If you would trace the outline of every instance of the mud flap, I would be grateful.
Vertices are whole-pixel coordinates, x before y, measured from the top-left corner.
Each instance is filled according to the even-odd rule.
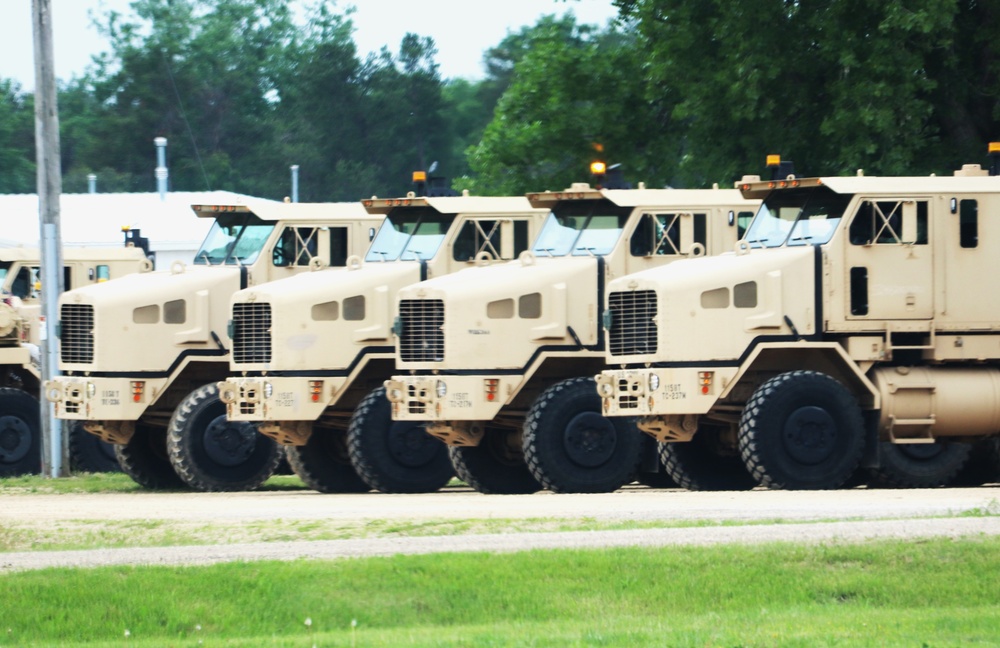
[[[881,414],[879,410],[867,410],[862,412],[865,425],[865,445],[860,466],[864,468],[878,469],[881,465],[879,447],[878,426]]]

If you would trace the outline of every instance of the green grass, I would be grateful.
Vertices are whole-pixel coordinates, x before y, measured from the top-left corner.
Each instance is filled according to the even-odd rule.
[[[146,490],[123,473],[78,473],[69,477],[53,479],[35,475],[27,475],[15,477],[0,478],[0,494],[50,494],[73,493],[149,493],[154,491]],[[295,490],[308,490],[299,478],[293,475],[278,475],[269,479],[259,490],[268,491]]]
[[[591,551],[540,551],[512,554],[451,554],[313,562],[221,564],[207,567],[63,569],[0,575],[0,646],[398,646],[993,646],[1000,632],[1000,538],[891,542],[816,546],[774,545]]]

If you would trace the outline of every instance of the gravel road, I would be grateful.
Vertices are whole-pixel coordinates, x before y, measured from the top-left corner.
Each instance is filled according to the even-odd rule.
[[[227,522],[334,520],[347,524],[378,520],[404,521],[565,519],[612,523],[632,521],[678,524],[700,521],[728,522],[725,526],[678,527],[649,529],[393,537],[338,540],[238,543],[190,546],[53,551],[0,552],[0,573],[57,566],[90,567],[129,564],[203,564],[228,561],[319,559],[449,551],[509,551],[562,547],[664,546],[772,542],[852,542],[878,538],[963,537],[1000,534],[1000,487],[922,490],[863,490],[811,492],[769,491],[706,493],[631,487],[611,494],[571,495],[485,496],[459,487],[428,495],[327,495],[311,492],[78,494],[46,495],[5,495],[0,498],[0,528],[26,524],[58,526],[75,520]]]

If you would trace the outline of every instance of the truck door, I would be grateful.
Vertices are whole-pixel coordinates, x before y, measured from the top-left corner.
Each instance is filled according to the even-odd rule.
[[[933,249],[930,235],[929,200],[903,198],[862,199],[849,227],[849,239],[846,246],[847,319],[863,320],[930,319],[933,315],[932,257]]]

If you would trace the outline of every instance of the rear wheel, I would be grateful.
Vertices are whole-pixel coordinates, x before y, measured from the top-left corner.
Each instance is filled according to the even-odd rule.
[[[521,435],[515,431],[487,427],[483,438],[478,446],[453,446],[448,448],[449,456],[457,476],[477,491],[486,494],[531,494],[543,488],[528,469],[521,445]]]
[[[764,382],[753,394],[742,413],[738,436],[740,453],[746,467],[759,483],[770,488],[799,490],[839,488],[850,478],[859,464],[864,447],[864,427],[860,409],[854,396],[841,384],[826,374],[810,371],[794,371],[781,374]]]
[[[972,444],[969,460],[952,481],[950,485],[957,486],[979,486],[984,484],[1000,482],[1000,438],[993,437],[980,440]]]
[[[253,423],[227,421],[225,406],[219,398],[217,385],[211,384],[200,387],[184,398],[174,411],[169,423],[167,441],[168,456],[176,472],[186,484],[199,491],[244,491],[256,489],[273,474],[282,456],[275,441],[258,433]]]
[[[41,472],[41,427],[39,402],[35,397],[21,390],[12,388],[0,388],[0,477],[27,474],[36,474]]]
[[[169,460],[166,448],[166,428],[155,427],[137,422],[132,436],[127,444],[115,446],[116,458],[122,470],[137,483],[145,488],[153,490],[181,489],[187,486],[177,474]]]
[[[74,471],[91,472],[121,472],[121,468],[118,463],[114,445],[106,442],[100,438],[85,431],[81,421],[67,421],[64,429],[68,437],[71,464]]]
[[[305,446],[289,446],[285,448],[285,453],[292,470],[298,475],[307,486],[322,493],[362,493],[371,490],[370,486],[361,479],[350,462],[346,441],[346,433],[342,430],[332,430],[314,430]]]
[[[524,426],[523,446],[525,457],[532,475],[545,487],[556,492],[596,493],[613,491],[632,480],[640,463],[642,438],[632,419],[604,417],[601,413],[601,403],[594,378],[574,378],[557,383],[542,392],[529,410]]]
[[[870,487],[893,488],[931,488],[943,486],[951,482],[970,458],[971,445],[966,443],[899,444],[882,442],[879,449],[880,467],[871,470],[868,483]]]
[[[689,442],[660,443],[660,458],[666,470],[678,485],[689,490],[703,491],[749,490],[758,484],[747,470],[739,455],[734,452],[730,443],[728,447],[722,441],[723,430],[719,426],[702,425]]]
[[[425,424],[409,421],[392,421],[389,401],[382,386],[369,393],[360,403],[353,414],[348,428],[347,441],[351,462],[358,474],[371,488],[388,493],[423,493],[436,491],[448,483],[455,473],[449,458],[446,444],[426,434]]]

